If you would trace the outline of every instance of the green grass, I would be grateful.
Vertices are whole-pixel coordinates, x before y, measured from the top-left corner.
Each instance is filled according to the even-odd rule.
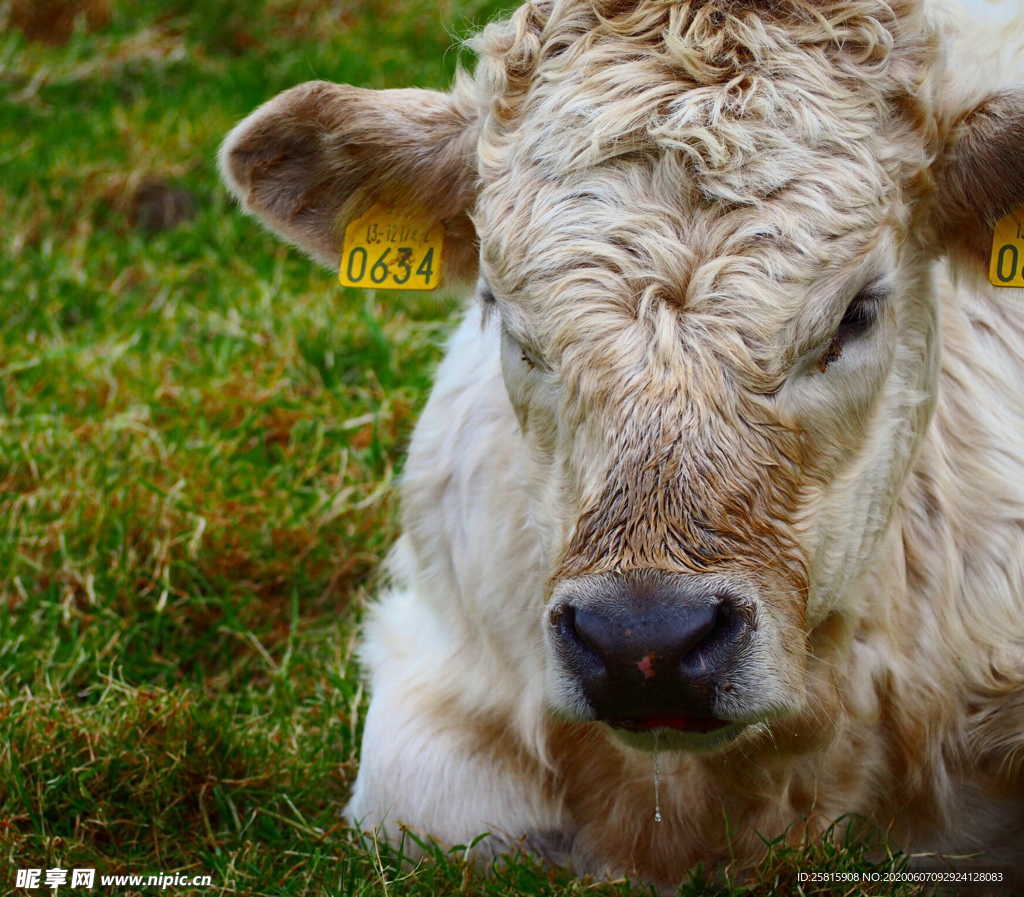
[[[0,892],[12,891],[16,867],[95,867],[104,872],[212,874],[215,894],[378,895],[647,894],[623,881],[594,886],[522,859],[504,861],[486,876],[436,847],[412,870],[398,853],[346,831],[339,816],[355,773],[364,701],[353,656],[355,626],[381,557],[396,535],[395,473],[456,308],[452,297],[354,293],[238,213],[219,185],[212,160],[219,141],[234,122],[277,91],[315,77],[378,87],[446,85],[461,55],[455,38],[499,12],[496,0],[371,0],[362,4],[306,0],[125,2],[93,32],[83,20],[66,43],[31,42],[7,20],[15,3],[0,4],[0,599]],[[836,838],[796,851],[775,849],[750,890],[696,873],[680,894],[794,894],[799,869],[868,869],[864,852]],[[173,228],[151,231],[139,189],[148,183],[189,192],[195,214]],[[862,894],[846,884],[805,894]]]

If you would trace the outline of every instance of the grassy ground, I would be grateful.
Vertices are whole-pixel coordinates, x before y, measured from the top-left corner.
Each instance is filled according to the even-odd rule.
[[[453,38],[498,12],[495,0],[304,0],[87,2],[10,0],[0,8],[0,632],[0,892],[12,892],[16,867],[94,867],[103,872],[211,874],[216,895],[645,894],[625,883],[592,886],[522,861],[508,862],[487,878],[437,849],[411,873],[394,853],[346,832],[338,817],[356,768],[363,695],[353,660],[354,627],[374,568],[396,533],[395,475],[455,307],[450,297],[352,293],[234,210],[217,182],[212,159],[219,140],[235,121],[278,90],[315,77],[373,86],[445,85],[460,57]],[[767,862],[757,894],[793,894],[797,869],[867,869],[863,857],[826,841],[801,854],[778,853]],[[741,893],[696,876],[682,894]],[[862,893],[847,885],[805,893]],[[76,19],[60,12],[67,5],[89,9]]]

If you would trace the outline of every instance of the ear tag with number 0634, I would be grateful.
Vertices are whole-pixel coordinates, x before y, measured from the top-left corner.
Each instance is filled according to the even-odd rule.
[[[339,281],[344,286],[378,289],[407,290],[433,290],[439,285],[441,278],[444,228],[442,224],[419,210],[378,202],[363,214],[349,223],[345,230],[339,272]]]
[[[995,229],[990,268],[990,281],[994,286],[1024,288],[1024,208],[1023,206],[998,222]]]

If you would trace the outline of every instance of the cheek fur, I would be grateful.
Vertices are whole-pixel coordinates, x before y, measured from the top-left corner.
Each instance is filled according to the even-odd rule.
[[[919,284],[917,290],[908,286],[884,343],[884,362],[871,371],[872,380],[860,385],[859,401],[848,415],[826,414],[822,406],[829,396],[820,396],[803,417],[808,438],[809,477],[796,522],[805,553],[811,560],[811,590],[809,614],[814,620],[822,619],[832,610],[857,615],[860,597],[855,585],[869,568],[889,524],[899,495],[917,449],[929,426],[937,390],[938,364],[937,341],[938,307]]]

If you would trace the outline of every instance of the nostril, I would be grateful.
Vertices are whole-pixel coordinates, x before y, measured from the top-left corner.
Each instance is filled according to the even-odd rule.
[[[551,608],[548,619],[564,661],[579,674],[597,677],[604,675],[605,665],[599,640],[589,637],[586,631],[585,620],[581,620],[577,608],[569,604],[563,604]]]
[[[549,623],[555,631],[556,638],[565,646],[580,647],[590,647],[577,626],[577,613],[575,608],[567,603],[552,608],[549,615]]]
[[[735,617],[735,611],[732,602],[727,598],[719,597],[719,601],[716,611],[716,618],[714,632],[728,628],[731,622]]]
[[[732,640],[740,634],[747,627],[747,619],[740,606],[732,599],[728,597],[722,597],[719,602],[714,635],[719,639]]]
[[[549,623],[559,636],[572,636],[575,630],[575,614],[574,609],[571,605],[565,604],[560,604],[552,607],[549,613]]]
[[[741,635],[746,625],[743,614],[732,599],[727,596],[716,596],[718,601],[713,617],[699,639],[686,654],[683,659],[685,665],[696,663],[703,665],[712,655],[730,649]]]

